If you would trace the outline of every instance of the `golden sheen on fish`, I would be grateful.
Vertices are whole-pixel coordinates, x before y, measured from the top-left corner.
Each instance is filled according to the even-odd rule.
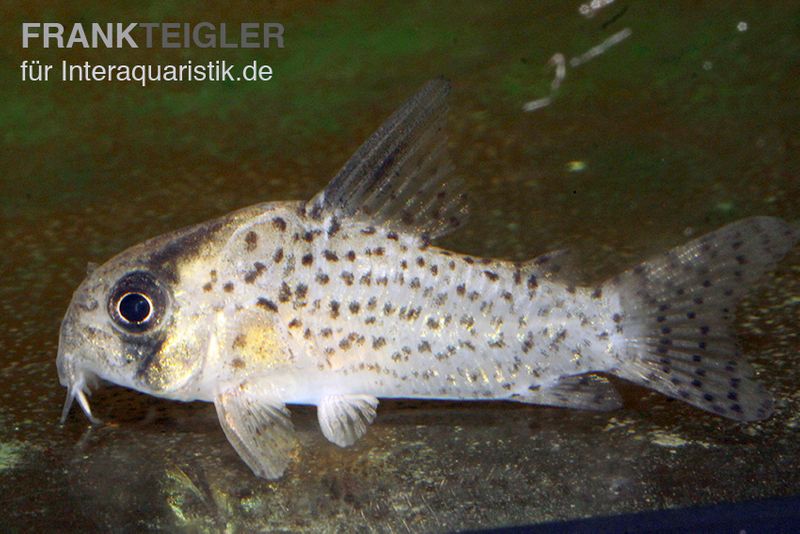
[[[315,404],[323,435],[342,448],[359,440],[375,417],[378,398],[491,399],[592,410],[619,408],[621,399],[609,381],[595,373],[617,376],[725,417],[748,422],[771,415],[772,398],[753,378],[753,371],[741,358],[728,325],[736,302],[761,274],[774,266],[798,239],[797,231],[777,218],[755,217],[739,221],[670,251],[594,287],[581,287],[560,275],[558,252],[523,262],[476,258],[433,247],[431,241],[462,226],[468,209],[461,182],[451,177],[444,130],[448,83],[438,79],[428,83],[383,124],[321,192],[308,202],[262,203],[134,246],[92,271],[75,292],[61,327],[57,366],[61,384],[69,388],[62,417],[67,416],[74,398],[94,423],[86,395],[97,378],[167,399],[213,401],[228,441],[258,476],[273,479],[285,472],[295,440],[287,404]]]

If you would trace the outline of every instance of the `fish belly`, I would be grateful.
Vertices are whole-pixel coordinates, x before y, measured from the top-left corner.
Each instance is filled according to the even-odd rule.
[[[367,260],[324,262],[311,277],[293,283],[307,287],[303,313],[286,319],[294,328],[296,351],[308,359],[305,366],[325,377],[314,381],[320,395],[332,393],[359,393],[382,397],[463,399],[509,398],[537,387],[555,383],[559,378],[601,369],[611,345],[609,304],[590,290],[570,288],[522,265],[496,260],[481,260],[433,248],[421,249],[380,244],[361,245],[368,251],[381,247],[381,254],[366,256]],[[337,258],[346,258],[350,249],[333,252]]]

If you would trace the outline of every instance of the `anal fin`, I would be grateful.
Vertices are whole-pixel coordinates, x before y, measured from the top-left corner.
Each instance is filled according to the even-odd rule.
[[[518,402],[587,410],[602,411],[610,411],[618,408],[623,404],[616,390],[607,379],[594,375],[582,375],[562,378],[556,384],[546,387],[531,387],[523,394],[512,395],[509,400]]]
[[[376,409],[378,402],[377,398],[367,395],[334,395],[324,398],[318,406],[318,419],[322,432],[328,440],[341,447],[346,447],[353,444],[366,433],[368,425],[372,423],[376,415]]]
[[[289,412],[284,403],[262,388],[246,382],[217,395],[214,401],[220,423],[228,439],[240,456],[257,476],[269,479],[279,478],[285,470],[290,460],[289,455],[296,442]]]

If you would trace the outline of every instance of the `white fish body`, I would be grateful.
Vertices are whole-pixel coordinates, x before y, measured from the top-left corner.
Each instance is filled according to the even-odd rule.
[[[745,219],[669,252],[596,287],[577,287],[559,277],[558,253],[521,263],[464,256],[431,246],[428,241],[462,225],[467,205],[457,182],[449,178],[443,132],[447,84],[438,79],[426,85],[376,132],[320,194],[308,202],[264,203],[133,247],[95,270],[78,288],[62,325],[58,362],[60,380],[69,389],[65,417],[74,397],[92,419],[84,394],[93,379],[100,378],[167,399],[214,401],[223,428],[231,443],[257,475],[274,479],[284,472],[294,440],[286,404],[316,404],[323,434],[341,447],[353,444],[373,421],[378,398],[494,399],[606,411],[620,406],[620,398],[607,380],[591,373],[604,372],[642,384],[710,411],[739,420],[761,419],[771,414],[771,396],[755,382],[726,328],[737,298],[764,271],[772,267],[797,240],[797,232],[776,218]]]

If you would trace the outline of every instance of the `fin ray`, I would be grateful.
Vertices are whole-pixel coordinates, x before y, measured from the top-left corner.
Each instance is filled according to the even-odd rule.
[[[736,222],[672,250],[618,276],[609,283],[619,294],[622,312],[618,327],[625,339],[620,362],[614,374],[711,412],[740,421],[764,419],[772,413],[773,403],[770,393],[754,380],[753,370],[743,359],[729,328],[736,303],[759,277],[774,266],[796,242],[798,235],[782,220],[769,217],[754,217]]]
[[[289,412],[284,403],[263,389],[248,383],[243,383],[225,392],[218,394],[214,401],[220,423],[229,441],[241,457],[256,475],[268,479],[276,479],[282,475],[289,463],[289,454],[295,444],[295,438]]]
[[[453,166],[448,156],[445,129],[449,83],[440,78],[428,82],[384,123],[356,152],[327,186],[306,205],[306,213],[316,219],[332,215],[342,218],[354,218],[432,239],[443,235],[463,225],[468,211],[463,181],[449,175]]]
[[[372,423],[376,415],[376,408],[379,402],[375,397],[367,395],[333,395],[325,398],[318,406],[318,417],[321,430],[327,439],[341,447],[346,447],[353,444],[366,433],[368,425]]]
[[[513,395],[509,400],[525,403],[597,411],[609,411],[619,408],[622,404],[620,397],[613,385],[605,378],[594,375],[581,375],[562,378],[552,386],[530,389],[523,394]]]

